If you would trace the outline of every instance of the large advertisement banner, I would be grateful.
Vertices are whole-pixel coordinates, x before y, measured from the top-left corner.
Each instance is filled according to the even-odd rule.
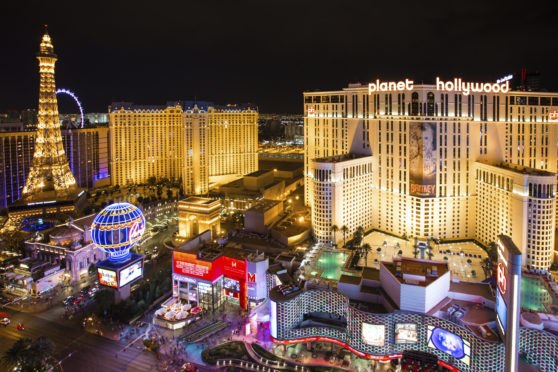
[[[131,282],[137,279],[142,277],[143,271],[143,261],[138,261],[140,262],[136,262],[129,266],[120,270],[120,288]]]
[[[98,268],[99,282],[102,286],[103,285],[111,287],[116,288],[118,287],[116,271],[109,270],[101,268]]]
[[[425,197],[434,197],[436,193],[436,127],[435,123],[425,123],[415,122],[410,125],[409,161],[410,169],[410,194],[414,196]]]
[[[221,274],[219,273],[215,275],[211,262],[209,262],[197,259],[196,255],[182,252],[174,251],[173,254],[173,272],[176,274],[180,274],[194,277],[206,280],[212,281]]]

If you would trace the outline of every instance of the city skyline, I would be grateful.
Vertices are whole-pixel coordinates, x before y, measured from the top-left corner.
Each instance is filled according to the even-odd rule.
[[[82,8],[70,3],[39,5],[39,12],[27,14],[21,9],[9,9],[10,18],[0,26],[3,35],[11,35],[2,43],[12,56],[2,62],[2,70],[11,72],[2,76],[4,89],[0,96],[0,110],[32,108],[38,80],[27,72],[32,68],[29,56],[33,54],[45,23],[50,25],[50,32],[66,64],[58,69],[59,86],[76,91],[88,112],[105,112],[110,102],[123,100],[143,104],[184,99],[212,100],[220,104],[246,102],[258,105],[261,112],[302,113],[298,97],[304,91],[335,89],[348,83],[410,78],[417,82],[433,83],[437,75],[448,80],[455,76],[474,81],[491,81],[524,68],[530,71],[540,71],[543,88],[558,91],[558,78],[552,75],[555,69],[551,62],[556,53],[545,41],[555,33],[552,22],[553,6],[527,8],[474,3],[454,5],[441,4],[429,6],[408,4],[408,11],[400,12],[397,5],[356,4],[344,7],[333,3],[299,4],[293,9],[283,6],[249,4],[241,6],[235,4],[207,5],[196,3],[156,9],[140,4],[122,2],[107,9],[96,6]],[[61,100],[61,111],[74,110],[72,103]],[[530,27],[515,27],[522,20],[529,23]],[[189,14],[206,14],[206,17],[194,17]]]

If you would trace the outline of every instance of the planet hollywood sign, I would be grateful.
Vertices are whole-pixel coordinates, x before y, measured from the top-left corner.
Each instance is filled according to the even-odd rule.
[[[510,91],[509,80],[499,83],[462,82],[464,81],[460,78],[454,78],[453,80],[443,81],[438,77],[436,79],[436,90],[453,92],[452,91],[464,93],[462,94],[466,96],[472,92],[489,93],[507,93]],[[369,83],[369,94],[376,92],[399,91],[412,90],[414,86],[414,81],[407,79],[400,81],[383,82],[378,79],[374,82]]]

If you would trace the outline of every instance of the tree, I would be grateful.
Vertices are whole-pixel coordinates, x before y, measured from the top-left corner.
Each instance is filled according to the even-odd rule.
[[[347,226],[345,225],[344,224],[341,228],[341,230],[343,234],[343,244],[345,247],[346,243],[346,235],[349,230]]]
[[[428,249],[426,253],[427,253],[428,259],[431,260],[434,254],[432,253],[430,249]]]
[[[173,196],[173,192],[171,188],[167,188],[167,192],[166,190],[167,195],[167,199],[171,199]]]
[[[398,256],[401,257],[403,252],[401,251],[403,250],[399,250],[398,252]]]
[[[147,179],[147,184],[150,186],[155,186],[157,182],[157,180],[155,176],[152,176]]]
[[[367,260],[368,254],[371,250],[372,249],[370,245],[371,244],[366,243],[362,245],[362,248],[361,248],[364,253],[365,257],[365,267],[367,264]]]
[[[93,263],[91,263],[88,269],[89,274],[92,275],[97,271],[96,269],[96,265]]]
[[[40,336],[34,341],[29,338],[23,338],[16,341],[8,351],[7,350],[2,358],[2,363],[9,369],[17,369],[19,366],[19,370],[24,372],[39,371],[47,371],[51,365],[52,357],[55,347],[54,343],[48,338],[44,336]]]
[[[468,259],[467,262],[470,266],[472,264],[472,260],[470,259]]]
[[[488,256],[492,262],[493,262],[497,261],[498,257],[497,248],[498,250],[497,244],[494,242],[490,242],[487,249],[486,249]]]
[[[416,257],[417,259],[417,257],[419,253],[419,249],[415,248],[413,254],[415,259]]]
[[[338,226],[335,224],[333,224],[330,229],[332,233],[332,239],[333,243],[336,243],[336,234],[339,230]]]
[[[364,235],[364,230],[362,226],[358,226],[355,231],[353,239],[355,244],[355,246],[360,246],[362,242]]]
[[[114,293],[110,290],[106,289],[102,289],[95,293],[96,313],[100,316],[104,316],[106,311],[107,313],[115,303]]]
[[[28,338],[21,338],[14,343],[11,348],[7,350],[4,354],[2,358],[2,362],[7,368],[11,369],[18,366],[22,366],[25,362],[27,352],[30,347],[32,343],[32,339]]]

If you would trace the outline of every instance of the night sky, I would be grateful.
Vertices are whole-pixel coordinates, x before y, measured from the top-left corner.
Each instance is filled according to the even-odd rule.
[[[35,55],[46,22],[59,58],[56,70],[57,87],[70,89],[79,96],[87,112],[105,112],[112,101],[132,101],[139,104],[163,104],[168,100],[209,100],[220,104],[250,102],[257,104],[262,113],[302,113],[302,91],[342,89],[350,82],[411,78],[417,82],[433,83],[436,76],[444,78],[462,77],[469,81],[491,81],[524,67],[541,72],[542,86],[551,91],[558,91],[557,1],[496,2],[492,1],[340,1],[176,1],[131,1],[116,0],[112,1],[73,1],[10,2],[2,5],[0,27],[0,111],[37,107],[39,75]],[[60,97],[60,112],[75,112],[68,98]]]

